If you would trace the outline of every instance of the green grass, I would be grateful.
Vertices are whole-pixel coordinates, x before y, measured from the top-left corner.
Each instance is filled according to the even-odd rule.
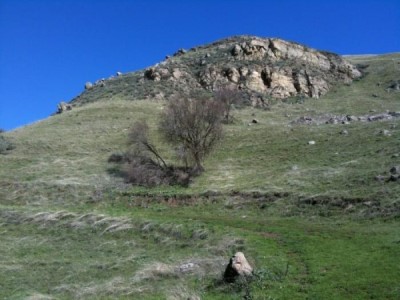
[[[396,259],[400,253],[398,245],[400,239],[398,222],[373,220],[360,222],[341,219],[312,218],[280,218],[265,216],[250,208],[244,210],[229,210],[218,204],[197,205],[193,207],[171,207],[164,205],[154,208],[128,208],[120,205],[107,211],[112,214],[121,214],[132,222],[132,228],[113,232],[104,230],[121,217],[116,217],[106,225],[94,225],[82,219],[82,215],[58,220],[34,220],[23,216],[28,219],[18,224],[18,216],[8,216],[2,226],[3,236],[0,251],[3,258],[1,280],[1,296],[18,298],[35,294],[49,295],[59,298],[82,298],[87,299],[136,297],[165,299],[173,290],[172,286],[201,296],[205,299],[222,299],[223,296],[239,300],[245,291],[238,292],[234,287],[217,284],[226,258],[238,249],[244,251],[258,272],[265,274],[250,284],[251,290],[255,299],[307,298],[358,299],[370,298],[395,299],[398,294],[398,270]],[[186,262],[196,262],[200,266],[191,273],[181,273],[175,269]],[[199,230],[208,232],[205,236],[195,235]],[[250,214],[245,219],[241,214]]]
[[[373,110],[379,112],[399,110],[400,93],[386,91],[387,83],[400,76],[400,71],[394,67],[400,55],[373,57],[351,57],[354,63],[369,63],[367,76],[351,85],[338,87],[321,99],[310,99],[301,104],[277,103],[269,111],[249,108],[234,111],[236,122],[226,126],[225,138],[205,163],[206,172],[196,179],[189,188],[173,187],[144,188],[127,186],[112,170],[116,167],[106,161],[112,153],[125,151],[128,128],[137,120],[146,119],[152,129],[156,128],[158,115],[164,104],[156,101],[127,101],[117,97],[84,105],[34,124],[2,134],[16,147],[0,157],[0,299],[186,299],[197,296],[203,299],[242,299],[247,292],[255,299],[398,299],[400,295],[400,271],[397,260],[400,256],[399,182],[375,181],[375,175],[388,175],[390,167],[400,164],[400,120],[346,124],[296,125],[291,122],[302,116],[316,117],[328,114],[364,115]],[[250,283],[223,284],[220,279],[229,258],[236,251],[243,251],[255,269],[256,276]],[[153,130],[152,137],[170,163],[176,163],[169,148]],[[186,274],[178,267],[190,262],[195,266]],[[380,135],[381,130],[390,130],[391,136]],[[259,124],[248,125],[254,117]],[[345,128],[349,135],[339,134]],[[316,145],[307,144],[312,139]]]

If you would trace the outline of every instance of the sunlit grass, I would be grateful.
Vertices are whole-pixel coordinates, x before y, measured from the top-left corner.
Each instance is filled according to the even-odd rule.
[[[235,122],[225,126],[225,138],[205,162],[206,172],[194,180],[188,188],[165,186],[153,188],[131,187],[114,173],[116,166],[106,161],[111,154],[125,152],[128,129],[135,121],[145,119],[152,129],[152,138],[169,163],[176,164],[173,152],[156,133],[158,115],[165,103],[157,101],[127,101],[115,98],[91,103],[23,128],[4,134],[16,147],[0,159],[0,299],[182,299],[242,299],[248,288],[254,299],[398,299],[400,290],[398,265],[400,234],[399,215],[400,185],[396,182],[375,180],[376,175],[387,176],[391,167],[400,164],[400,119],[377,122],[354,122],[347,124],[296,125],[291,122],[303,116],[317,117],[323,115],[362,115],[399,110],[400,93],[386,92],[386,83],[400,74],[392,65],[395,57],[351,58],[356,62],[370,63],[369,75],[350,86],[338,87],[321,99],[308,99],[302,104],[279,103],[266,110],[247,108],[234,110]],[[221,283],[221,277],[229,258],[236,251],[243,251],[259,275],[246,287],[239,284],[232,286]],[[179,268],[188,262],[194,268],[185,274]],[[389,130],[390,136],[381,135],[382,130]],[[340,134],[344,128],[349,134]]]

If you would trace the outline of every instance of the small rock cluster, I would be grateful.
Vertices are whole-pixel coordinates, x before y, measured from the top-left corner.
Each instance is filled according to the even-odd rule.
[[[323,124],[348,124],[352,122],[358,121],[363,122],[370,122],[387,120],[391,120],[394,118],[400,118],[400,112],[386,112],[384,113],[369,115],[360,116],[348,115],[333,115],[335,116],[326,115],[314,117],[307,116],[303,116],[292,122],[292,124],[303,124],[307,125],[318,124],[316,125]]]
[[[86,91],[87,90],[90,90],[94,88],[96,86],[104,87],[106,84],[107,79],[105,78],[102,78],[98,80],[93,84],[92,82],[86,82],[84,87]],[[115,76],[110,76],[108,79],[108,80],[112,79],[116,77],[119,77],[123,75],[123,73],[118,71],[119,72],[116,72]]]
[[[151,67],[144,72],[144,77],[149,80],[154,80],[152,81],[158,82],[162,80],[169,80],[174,81],[179,80],[183,75],[187,75],[183,71],[178,68],[172,68],[174,69],[170,70],[167,68],[159,68]]]
[[[66,111],[72,110],[72,105],[62,101],[63,102],[61,102],[57,105],[57,109],[56,113],[59,114],[60,114]]]
[[[400,182],[400,165],[396,165],[389,169],[388,175],[378,175],[374,178],[378,181],[396,182],[396,181]]]

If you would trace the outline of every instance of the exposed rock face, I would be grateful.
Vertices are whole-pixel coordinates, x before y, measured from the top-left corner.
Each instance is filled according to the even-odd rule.
[[[328,92],[330,87],[337,82],[350,83],[353,79],[361,76],[360,71],[337,55],[314,50],[301,45],[277,39],[264,39],[253,37],[243,38],[244,42],[234,43],[230,40],[226,40],[224,47],[230,55],[223,60],[231,65],[227,68],[221,68],[220,62],[206,65],[204,69],[198,73],[198,80],[205,89],[213,90],[216,85],[230,82],[238,84],[242,82],[241,88],[256,92],[263,93],[275,98],[286,98],[300,94],[309,97],[318,98]],[[153,80],[157,81],[158,77],[153,75]]]
[[[110,89],[119,84],[132,87],[132,98],[141,99],[146,98],[153,99],[153,96],[162,92],[167,100],[175,93],[186,94],[196,90],[214,91],[222,85],[233,84],[247,95],[249,105],[264,105],[269,98],[283,99],[288,97],[299,96],[318,98],[327,93],[332,86],[345,83],[350,84],[352,80],[361,76],[361,72],[352,65],[336,54],[320,51],[295,43],[275,38],[262,38],[250,36],[238,36],[218,41],[212,44],[194,48],[187,51],[181,49],[164,61],[145,70],[117,77],[104,83]],[[96,84],[92,87],[86,86],[86,94],[76,98],[85,103],[85,97],[89,97],[91,92],[96,93],[96,99],[101,98],[101,93],[97,90],[100,86]]]
[[[321,52],[311,49],[301,45],[277,39],[248,38],[247,40],[240,43],[232,44],[230,53],[237,68],[230,66],[226,72],[222,73],[214,66],[211,67],[211,71],[199,74],[204,86],[211,88],[215,81],[223,81],[227,80],[234,83],[239,83],[240,79],[244,82],[244,86],[249,90],[266,94],[274,98],[286,98],[300,94],[309,97],[318,98],[328,92],[331,85],[337,82],[350,83],[353,79],[361,76],[361,73],[353,66],[336,55],[331,53]],[[242,65],[248,66],[251,61],[250,68]],[[228,58],[228,62],[232,60]]]
[[[253,269],[250,265],[242,252],[238,252],[230,259],[229,263],[226,268],[224,274],[224,280],[228,282],[234,282],[237,277],[240,276],[251,276],[253,271]]]

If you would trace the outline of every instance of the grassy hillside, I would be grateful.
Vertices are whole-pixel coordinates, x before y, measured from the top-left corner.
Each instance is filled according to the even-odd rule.
[[[362,116],[390,111],[400,111],[400,93],[390,88],[393,82],[400,80],[400,55],[394,55],[347,58],[364,67],[365,76],[351,85],[337,87],[321,99],[290,99],[263,110],[248,108],[234,111],[236,122],[225,127],[225,138],[205,164],[206,172],[187,188],[165,187],[150,189],[127,186],[107,160],[112,153],[126,151],[127,130],[137,120],[146,119],[153,129],[165,103],[158,101],[127,101],[121,96],[84,105],[67,112],[4,134],[16,148],[0,158],[0,299],[242,299],[246,295],[258,299],[396,299],[400,297],[400,272],[397,261],[400,254],[400,181],[375,180],[376,175],[388,176],[391,166],[400,165],[400,118],[371,122],[354,121],[347,124],[297,124],[300,117],[322,120],[335,115]],[[237,250],[242,250],[255,268],[256,278],[250,283],[224,284],[219,281],[230,256]],[[171,163],[174,156],[153,130],[153,138]],[[249,125],[256,118],[259,123]]]

